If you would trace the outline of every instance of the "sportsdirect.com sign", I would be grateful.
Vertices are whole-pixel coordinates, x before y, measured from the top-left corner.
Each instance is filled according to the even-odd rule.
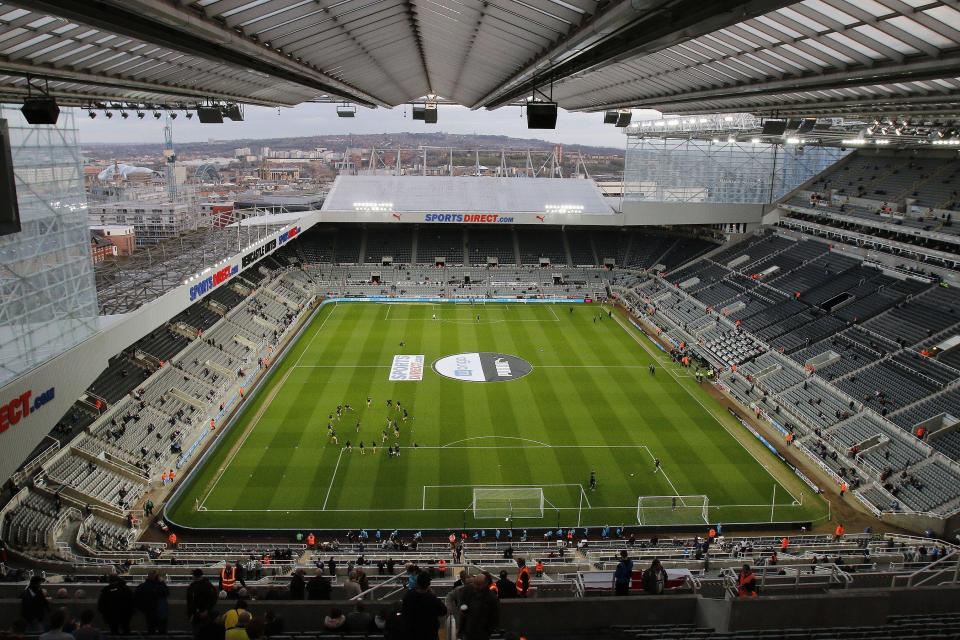
[[[424,355],[394,355],[389,376],[389,381],[419,381],[423,379],[424,363]]]
[[[19,396],[7,402],[0,403],[0,433],[6,432],[11,427],[16,425],[22,420],[54,399],[55,391],[53,387],[35,396],[32,391],[26,391]]]

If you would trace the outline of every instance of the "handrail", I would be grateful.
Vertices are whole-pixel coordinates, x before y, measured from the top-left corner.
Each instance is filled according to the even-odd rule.
[[[953,576],[949,583],[956,584],[960,578],[960,551],[954,550],[946,555],[915,571],[905,576],[901,574],[893,576],[891,582],[891,588],[896,587],[898,578],[906,578],[906,587],[912,587],[919,586],[932,579],[943,574],[953,568]],[[952,567],[940,565],[945,562],[952,563]],[[938,568],[934,568],[938,565],[942,566]],[[916,579],[923,576],[920,580]]]
[[[402,572],[391,577],[385,581],[378,583],[366,590],[349,599],[352,600],[363,600],[367,595],[372,593],[379,588],[392,583],[399,581],[400,587],[390,592],[388,596],[404,588],[403,584],[401,580],[407,577],[406,573]]]

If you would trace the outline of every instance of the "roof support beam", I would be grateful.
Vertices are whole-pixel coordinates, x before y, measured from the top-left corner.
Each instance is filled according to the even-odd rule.
[[[738,98],[742,100],[778,94],[805,91],[812,91],[887,84],[891,83],[933,80],[944,77],[960,77],[960,52],[932,60],[927,58],[899,63],[879,64],[868,69],[843,70],[819,75],[755,83],[698,91],[692,91],[654,97],[639,100],[618,102],[601,105],[581,107],[590,110],[633,107],[657,109],[665,105],[676,107],[687,104],[696,105],[704,102]],[[701,109],[714,109],[700,105]]]
[[[184,8],[161,0],[89,0],[81,2],[74,0],[13,0],[10,4],[30,10],[61,17],[111,33],[116,33],[173,49],[219,63],[247,69],[300,85],[324,93],[333,94],[369,107],[387,103],[348,84],[325,75],[319,70],[281,54]]]
[[[713,0],[709,3],[698,0],[651,0],[641,1],[621,0],[565,38],[555,47],[545,51],[470,107],[496,108],[531,93],[534,88],[631,57],[655,52],[713,31],[792,4],[789,0]]]

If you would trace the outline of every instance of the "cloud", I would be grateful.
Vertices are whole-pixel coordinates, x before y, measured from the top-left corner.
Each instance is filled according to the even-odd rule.
[[[602,113],[577,113],[560,110],[556,130],[528,130],[519,107],[507,107],[492,111],[480,110],[472,111],[464,107],[440,105],[439,124],[430,125],[412,119],[409,106],[390,109],[358,109],[356,118],[337,118],[334,105],[306,103],[293,108],[279,110],[265,107],[246,107],[244,122],[226,121],[222,124],[204,124],[184,118],[182,112],[174,123],[174,142],[198,142],[207,140],[256,139],[313,135],[362,134],[441,131],[446,133],[501,135],[520,138],[537,138],[565,144],[579,144],[622,148],[626,145],[623,130],[602,123]],[[96,119],[89,119],[84,112],[77,115],[81,143],[101,142],[112,143],[157,141],[158,147],[163,143],[163,119],[155,120],[150,113],[142,121],[134,117],[124,120],[115,115],[111,120],[99,113]],[[658,117],[658,112],[647,110],[634,111],[634,120]]]

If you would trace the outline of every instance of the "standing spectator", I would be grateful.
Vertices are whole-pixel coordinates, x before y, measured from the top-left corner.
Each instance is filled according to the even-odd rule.
[[[294,600],[304,600],[306,588],[306,583],[304,579],[304,569],[297,569],[292,575],[289,586],[289,599]]]
[[[500,599],[506,599],[515,598],[518,596],[519,584],[509,580],[507,570],[501,570],[497,584],[497,594]]]
[[[401,614],[407,640],[438,640],[439,619],[446,614],[446,608],[441,600],[430,589],[431,580],[427,572],[422,572],[417,575],[415,588],[407,593],[403,600]]]
[[[133,593],[122,577],[116,574],[112,574],[106,587],[101,590],[98,600],[98,610],[106,623],[110,627],[110,635],[130,635],[130,622],[133,611]]]
[[[360,595],[362,591],[362,587],[356,579],[357,574],[355,569],[348,574],[348,579],[344,584],[344,599],[348,600]]]
[[[237,584],[239,583],[241,587],[246,587],[242,568],[238,562],[236,566],[228,562],[224,566],[220,573],[220,577],[218,591],[223,591],[227,593],[228,597],[232,598],[237,596]]]
[[[187,614],[192,623],[196,626],[197,614],[203,611],[209,612],[215,607],[218,599],[218,592],[211,582],[205,577],[201,569],[197,568],[192,572],[193,580],[186,590],[186,600]]]
[[[312,600],[329,600],[331,595],[331,583],[323,574],[323,569],[317,569],[314,576],[307,582],[306,587],[307,599]]]
[[[168,589],[163,576],[155,570],[151,570],[148,574],[147,579],[135,589],[134,598],[137,609],[144,615],[148,634],[165,634],[167,629],[168,605]]]
[[[30,580],[28,585],[20,596],[21,602],[21,616],[27,624],[27,633],[40,633],[43,628],[43,622],[49,610],[49,602],[40,585],[45,579],[36,574]]]
[[[347,632],[358,633],[364,633],[373,630],[373,618],[370,613],[366,611],[365,606],[362,602],[357,602],[353,611],[346,615],[345,627]]]
[[[64,608],[59,608],[54,610],[50,617],[50,629],[38,637],[42,640],[73,640],[73,636],[68,632],[64,630],[70,626],[69,616]]]
[[[463,613],[461,624],[465,640],[488,640],[495,629],[499,626],[500,604],[498,599],[489,588],[493,578],[486,574],[474,577],[472,588],[466,600],[466,609]],[[501,588],[501,597],[505,597]]]
[[[80,614],[80,626],[74,631],[73,635],[75,640],[103,640],[103,633],[93,625],[95,614],[93,610],[87,609]]]
[[[614,584],[614,591],[616,596],[625,596],[629,594],[632,579],[633,563],[626,550],[621,550],[620,555],[620,559],[615,571],[613,580]]]
[[[659,559],[654,559],[649,568],[643,573],[643,583],[644,591],[649,594],[656,595],[662,594],[665,589],[668,577],[666,571],[663,567]]]
[[[331,556],[327,563],[329,575],[332,577],[336,577],[337,563],[333,556]]]

